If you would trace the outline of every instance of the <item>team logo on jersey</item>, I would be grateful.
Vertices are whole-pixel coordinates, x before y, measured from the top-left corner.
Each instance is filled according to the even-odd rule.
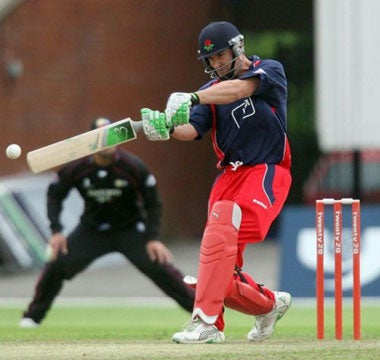
[[[204,47],[203,45],[204,50],[208,51],[212,51],[214,47],[214,43],[213,45],[212,40],[206,39],[204,42]]]
[[[146,231],[146,225],[142,222],[137,222],[136,224],[136,228],[137,232],[142,233]]]
[[[89,178],[88,179],[87,177],[83,179],[82,182],[82,186],[85,188],[89,188],[91,186],[91,182]]]
[[[156,184],[156,180],[154,176],[153,175],[149,175],[146,180],[145,183],[146,186],[149,187],[154,187]]]
[[[108,171],[106,170],[101,169],[101,171],[100,169],[97,173],[97,176],[100,178],[104,178],[108,175]]]
[[[107,188],[103,189],[98,189],[94,188],[96,189],[91,189],[87,190],[87,195],[88,197],[93,199],[97,202],[101,204],[111,202],[114,198],[121,197],[122,195],[122,190],[120,189],[115,189],[111,188],[111,189]]]
[[[118,188],[126,187],[129,183],[127,180],[121,179],[115,179],[114,186]]]
[[[254,74],[266,74],[265,70],[261,69],[257,69],[259,70],[254,71]]]
[[[246,118],[253,116],[255,113],[255,108],[254,106],[251,98],[247,98],[242,101],[238,106],[233,109],[231,113],[235,123],[238,128],[240,128],[241,122]]]

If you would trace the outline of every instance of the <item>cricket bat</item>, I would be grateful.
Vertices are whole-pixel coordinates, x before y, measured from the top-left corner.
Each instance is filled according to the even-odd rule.
[[[27,153],[27,163],[32,172],[37,173],[65,164],[72,161],[95,153],[114,146],[133,140],[137,138],[136,132],[142,128],[142,121],[134,121],[129,118],[124,119],[96,129],[80,134],[58,142],[36,149]]]

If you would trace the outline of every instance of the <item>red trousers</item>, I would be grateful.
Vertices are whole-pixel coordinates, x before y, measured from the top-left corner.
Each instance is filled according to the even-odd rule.
[[[287,198],[291,184],[291,177],[290,170],[279,165],[262,165],[254,166],[241,166],[234,170],[230,167],[226,168],[223,172],[216,180],[211,192],[209,202],[209,212],[217,201],[228,200],[238,204],[242,211],[242,219],[238,237],[236,264],[237,269],[243,268],[243,255],[247,243],[256,243],[264,240],[268,232],[271,225],[279,214]],[[231,278],[226,280],[226,288],[229,290],[234,282],[242,281],[248,284],[254,289],[274,301],[274,296],[272,291],[266,288],[259,286],[247,273],[242,273],[243,278],[237,275],[231,274]],[[221,311],[218,319],[215,325],[222,331],[224,327],[223,312]]]
[[[267,165],[266,164],[253,166],[240,166],[234,171],[231,167],[227,167],[221,175],[216,180],[212,189],[209,200],[209,210],[211,210],[215,202],[222,200],[229,200],[238,204],[242,211],[242,220],[238,236],[239,249],[237,266],[242,267],[243,263],[242,255],[246,244],[259,242],[264,240],[268,232],[271,225],[280,212],[287,198],[291,184],[291,177],[290,170],[278,165]]]

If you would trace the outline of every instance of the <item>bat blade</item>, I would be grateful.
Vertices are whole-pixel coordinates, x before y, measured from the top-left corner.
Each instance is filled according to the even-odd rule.
[[[130,118],[127,118],[108,125],[74,136],[69,138],[34,150],[27,153],[27,163],[31,171],[35,173],[42,172],[103,150],[126,142],[131,141],[137,138],[136,131],[141,128],[141,122],[132,121]]]

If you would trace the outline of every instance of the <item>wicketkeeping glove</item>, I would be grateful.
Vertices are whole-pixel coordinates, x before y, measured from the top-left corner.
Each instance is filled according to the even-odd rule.
[[[143,131],[148,139],[154,141],[162,141],[170,139],[169,129],[167,126],[166,118],[164,113],[146,108],[140,109],[143,127]]]
[[[199,97],[194,93],[190,93],[176,92],[171,94],[167,102],[165,113],[166,117],[167,125],[170,128],[188,123],[190,116],[190,109],[192,105],[199,104]]]

